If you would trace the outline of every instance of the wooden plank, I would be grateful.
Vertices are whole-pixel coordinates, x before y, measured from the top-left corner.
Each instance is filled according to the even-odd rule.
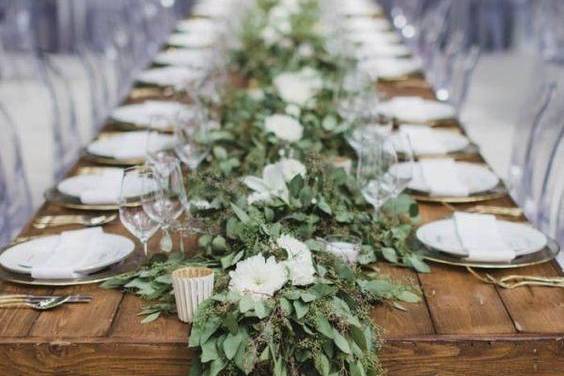
[[[476,279],[467,272],[462,270],[458,267],[452,267],[447,265],[431,264],[432,273],[426,274],[420,274],[419,276],[437,334],[488,334],[511,333],[515,332],[514,325],[503,304],[495,288]]]
[[[559,288],[539,287],[524,287],[513,289],[506,289],[498,287],[498,292],[502,299],[512,319],[517,330],[522,332],[541,333],[564,333],[564,289]],[[542,265],[532,266],[527,268],[496,272],[492,273],[497,278],[510,275],[555,276],[561,275],[553,263],[547,263]]]
[[[188,342],[189,325],[180,322],[176,315],[171,315],[162,317],[155,321],[145,324],[141,324],[141,318],[138,314],[143,304],[142,300],[132,295],[126,295],[121,303],[119,311],[114,321],[110,336],[117,341],[121,338],[138,339],[158,341],[174,341],[184,343]]]
[[[0,309],[0,337],[22,337],[28,334],[33,324],[39,315],[40,312],[25,308],[19,308],[17,309]],[[42,288],[31,289],[3,282],[0,285],[0,290],[1,294],[26,294],[30,293],[37,294],[50,294],[51,290],[52,289]]]
[[[383,329],[385,336],[396,337],[433,334],[435,332],[425,300],[417,304],[402,304],[408,311],[404,311],[394,308],[387,304],[380,304],[374,307],[372,314],[375,323]],[[383,275],[389,276],[392,280],[412,284],[419,286],[417,274],[405,268],[399,268],[387,263],[381,262],[378,267]]]
[[[380,357],[390,376],[416,375],[467,376],[499,375],[528,376],[533,375],[554,376],[561,375],[564,368],[564,339],[551,337],[526,340],[487,338],[483,340],[463,338],[425,340],[420,338],[405,340],[389,339],[385,344]],[[0,340],[0,375],[81,375],[104,376],[109,375],[164,376],[187,375],[193,354],[183,343],[113,342],[85,340],[73,343],[68,341],[12,343],[8,341]]]
[[[107,334],[112,323],[115,314],[122,298],[122,293],[116,290],[107,290],[94,286],[87,285],[85,286],[79,286],[55,289],[54,294],[84,294],[93,296],[93,302],[89,303],[75,304],[67,304],[50,311],[43,311],[36,320],[31,330],[29,335],[33,337],[46,337],[51,338],[62,337],[66,338],[81,337],[90,337],[103,336]]]

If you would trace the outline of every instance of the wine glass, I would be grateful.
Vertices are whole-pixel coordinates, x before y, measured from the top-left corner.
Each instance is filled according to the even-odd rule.
[[[372,84],[370,77],[362,70],[355,65],[345,70],[337,95],[336,106],[338,114],[348,123],[352,123],[354,119],[360,116],[365,116],[371,112],[378,102],[375,89]]]
[[[398,157],[396,151],[390,138],[379,136],[377,137],[368,137],[363,139],[364,144],[360,149],[357,170],[357,180],[363,196],[374,208],[376,217],[380,209],[388,200],[394,197],[398,194],[399,184],[399,180],[394,168],[398,162]]]
[[[394,166],[393,171],[397,178],[396,187],[396,196],[400,194],[406,189],[413,178],[415,163],[415,154],[409,134],[401,132],[397,132],[392,135],[389,138],[400,162],[397,166]]]
[[[156,233],[159,228],[159,223],[151,218],[145,211],[141,203],[140,198],[146,193],[145,189],[151,189],[151,185],[146,182],[151,179],[151,171],[148,167],[142,166],[137,166],[125,169],[122,180],[119,201],[119,213],[121,222],[131,234],[135,236],[143,245],[145,257],[148,253],[148,240]]]
[[[174,152],[172,148],[172,143],[171,136],[161,133],[154,131],[147,132],[145,150],[145,159],[151,164],[157,164],[160,160],[165,159],[169,157],[174,156]]]
[[[371,111],[360,117],[354,121],[352,129],[348,135],[346,135],[346,139],[349,144],[355,151],[358,155],[362,146],[367,144],[368,146],[367,139],[372,138],[377,141],[380,137],[385,137],[391,134],[393,127],[393,123],[392,119],[380,114],[375,111]]]
[[[186,193],[181,169],[178,160],[172,156],[168,158],[160,160],[158,164],[151,165],[150,180],[146,183],[150,185],[152,189],[145,189],[141,199],[143,208],[149,217],[160,224],[163,234],[160,244],[161,250],[165,252],[170,252],[173,245],[169,230],[174,225],[176,220],[182,215],[186,204]]]
[[[197,170],[202,161],[207,157],[210,152],[210,146],[207,139],[208,135],[206,126],[202,116],[198,111],[187,113],[180,113],[176,124],[175,131],[174,151],[180,160],[187,165],[190,170]]]

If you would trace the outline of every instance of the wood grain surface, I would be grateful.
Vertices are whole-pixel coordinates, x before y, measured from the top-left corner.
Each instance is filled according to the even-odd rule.
[[[380,357],[389,375],[466,375],[470,376],[499,375],[564,375],[564,290],[539,287],[504,290],[477,280],[461,268],[434,264],[430,274],[421,274],[380,262],[376,267],[384,274],[395,280],[411,282],[421,289],[424,299],[421,304],[404,304],[407,312],[383,305],[375,306],[372,313],[374,321],[382,327],[386,341]],[[143,303],[136,297],[102,289],[95,285],[52,289],[20,286],[0,282],[0,293],[60,294],[77,293],[93,295],[93,303],[64,306],[52,311],[40,312],[27,309],[0,309],[0,375],[167,375],[186,375],[193,355],[187,346],[189,326],[180,322],[176,317],[165,317],[148,324],[141,324],[137,314]],[[417,95],[432,99],[433,93],[422,79],[405,84],[382,83],[379,88],[385,95]],[[560,273],[554,262],[512,271],[493,272],[495,276],[522,274],[554,276]],[[453,209],[439,204],[419,204],[424,223],[449,215]],[[49,214],[70,214],[79,212],[46,204],[38,211],[37,216]],[[27,226],[21,235],[45,235],[75,228],[71,226],[45,230],[37,230]],[[117,220],[104,227],[105,231],[130,236]],[[503,198],[483,204],[513,206],[511,199]],[[82,159],[76,167],[88,165]],[[135,252],[142,252],[139,243]],[[113,129],[109,124],[104,130]]]

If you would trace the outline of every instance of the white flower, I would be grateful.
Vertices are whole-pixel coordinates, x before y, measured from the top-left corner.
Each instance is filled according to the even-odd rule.
[[[274,78],[273,83],[279,95],[284,101],[298,105],[302,107],[315,96],[316,96],[323,86],[323,82],[318,72],[311,68],[307,68],[307,67],[298,72],[288,72],[280,74]]]
[[[284,266],[280,264],[272,257],[267,260],[261,255],[257,255],[246,259],[237,263],[235,270],[229,273],[231,279],[229,285],[229,289],[254,298],[260,300],[271,297],[287,283],[287,273]]]
[[[307,43],[302,43],[298,48],[298,53],[301,57],[306,58],[310,58],[313,56],[314,52],[314,50],[311,44]]]
[[[326,245],[325,250],[330,253],[340,258],[344,261],[351,265],[357,264],[358,255],[359,257],[360,247],[357,245],[352,243],[337,241],[331,242]]]
[[[301,114],[301,110],[299,106],[295,104],[288,104],[285,108],[285,113],[296,118],[299,118]]]
[[[286,182],[290,182],[296,175],[300,175],[305,178],[306,172],[306,168],[302,163],[294,159],[286,158],[280,160],[277,164],[281,170],[283,177]]]
[[[288,271],[293,286],[302,286],[312,284],[315,280],[315,270],[312,259],[311,252],[305,243],[302,242],[289,235],[283,235],[278,238],[277,243],[278,246],[286,251],[288,255],[288,259],[283,262]]]
[[[297,174],[305,176],[306,172],[305,166],[297,160],[291,159],[283,159],[278,162],[264,167],[261,178],[254,176],[247,176],[243,178],[243,183],[248,187],[254,191],[247,199],[248,203],[251,204],[258,202],[268,202],[274,198],[279,198],[287,203],[289,199],[289,193],[286,183],[290,182]]]
[[[278,138],[282,140],[290,142],[294,142],[298,141],[302,138],[303,134],[303,127],[297,120],[292,117],[286,115],[276,114],[265,119],[265,128],[267,132],[272,132]]]
[[[247,89],[247,93],[251,99],[252,98],[255,101],[260,101],[264,99],[265,95],[263,90],[259,88],[257,88]]]
[[[279,43],[282,38],[281,34],[274,28],[269,26],[264,28],[261,32],[260,36],[265,43],[266,45],[271,46],[275,44]]]

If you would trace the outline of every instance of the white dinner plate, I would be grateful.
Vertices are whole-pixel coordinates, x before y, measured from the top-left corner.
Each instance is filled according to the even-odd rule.
[[[192,48],[197,49],[210,47],[216,43],[217,39],[215,35],[211,33],[177,33],[173,34],[169,37],[168,44],[172,46],[187,48]]]
[[[167,130],[181,112],[187,111],[191,111],[191,107],[188,106],[181,103],[169,101],[151,101],[153,100],[140,103],[127,105],[119,107],[113,111],[111,118],[116,121],[143,127],[153,127],[153,129],[162,130]],[[156,117],[163,119],[168,119],[171,121],[161,121],[151,124],[152,120]]]
[[[411,58],[397,58],[393,57],[391,58],[381,57],[363,61],[361,64],[364,70],[371,74],[376,76],[381,79],[392,80],[402,78],[422,71],[422,65],[419,60]]]
[[[462,134],[455,131],[444,129],[429,129],[433,136],[444,148],[447,153],[453,153],[461,151],[468,147],[470,144],[470,140]],[[397,151],[401,153],[405,153],[405,143],[400,141],[400,137],[398,132],[394,132],[392,136],[392,141]],[[416,149],[414,151],[416,155],[422,155],[426,153],[418,153]],[[412,145],[417,142],[411,139]],[[422,127],[426,125],[418,125]]]
[[[453,218],[449,218],[429,223],[420,227],[416,232],[417,239],[427,246],[450,254],[463,257],[468,256],[467,251],[463,247],[457,234],[455,222]],[[517,256],[524,255],[540,251],[547,245],[547,237],[541,232],[527,224],[497,220],[497,225],[501,236],[505,243],[511,247],[515,252]],[[484,244],[485,250],[488,244]]]
[[[102,157],[113,158],[117,160],[144,159],[147,148],[148,132],[144,131],[137,131],[135,132],[125,132],[115,133],[99,139],[93,142],[87,146],[87,151],[91,154]],[[152,146],[161,150],[172,147],[174,142],[174,136],[166,134],[153,134]]]
[[[39,238],[15,245],[5,250],[0,256],[0,265],[9,270],[18,273],[30,274],[32,268],[41,266],[48,258],[51,252],[57,244],[59,235],[52,235]],[[78,273],[92,273],[119,262],[126,258],[134,251],[135,245],[131,240],[123,236],[105,233],[101,233],[96,239],[96,246],[95,251],[87,260],[81,260],[81,264],[72,269]],[[77,252],[82,251],[77,248]]]
[[[176,27],[177,31],[185,33],[212,33],[216,32],[220,29],[221,25],[217,22],[213,20],[209,19],[201,18],[193,18],[195,19],[182,20],[177,23]]]
[[[376,42],[366,43],[359,46],[357,52],[357,56],[362,59],[377,58],[400,58],[409,56],[411,53],[410,49],[405,46],[401,44],[385,43],[380,43]]]
[[[499,178],[488,168],[484,165],[466,162],[454,162],[459,180],[468,187],[468,192],[471,194],[483,193],[493,190],[499,183]],[[429,189],[425,181],[420,167],[418,162],[413,162],[413,175],[408,187],[411,190],[425,193],[429,193]],[[392,173],[402,176],[406,175],[406,171],[410,168],[409,163],[403,162],[392,166]]]
[[[395,118],[404,123],[423,123],[455,118],[456,113],[455,108],[448,104],[432,100],[428,100],[418,97],[395,97],[388,101],[381,103],[378,107],[378,111],[384,115]]]
[[[365,30],[349,34],[346,37],[346,39],[353,43],[360,45],[369,44],[396,44],[401,43],[401,37],[397,33],[390,31]]]
[[[196,82],[202,79],[203,74],[202,70],[185,67],[173,66],[166,66],[164,67],[151,69],[141,72],[137,78],[137,81],[144,84],[160,86],[162,87],[171,86],[175,87],[179,86],[183,86],[187,83]]]
[[[188,49],[180,48],[178,49],[171,49],[161,52],[155,57],[154,61],[156,64],[189,67],[199,69],[205,69],[211,60],[211,52],[206,49]]]

